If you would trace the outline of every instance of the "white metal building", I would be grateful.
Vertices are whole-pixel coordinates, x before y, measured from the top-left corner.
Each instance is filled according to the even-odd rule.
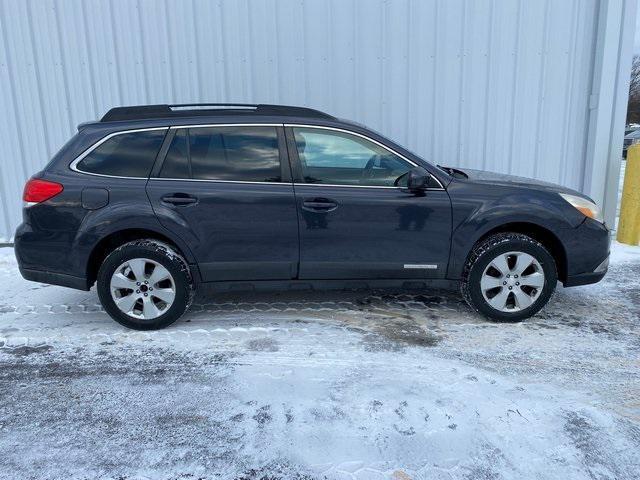
[[[21,189],[26,178],[41,169],[57,149],[74,133],[78,123],[100,117],[110,107],[127,104],[213,102],[280,103],[309,106],[367,124],[436,163],[479,168],[540,178],[585,191],[604,204],[610,225],[614,215],[635,20],[636,0],[64,0],[0,0],[0,237],[9,240],[21,217]]]

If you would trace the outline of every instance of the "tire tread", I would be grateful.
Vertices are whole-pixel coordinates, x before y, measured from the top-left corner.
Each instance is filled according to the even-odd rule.
[[[531,245],[544,251],[552,258],[553,258],[549,252],[542,243],[522,233],[508,232],[503,232],[492,235],[483,240],[479,241],[473,248],[469,254],[464,266],[460,286],[460,292],[465,301],[473,310],[482,315],[486,316],[472,299],[470,292],[471,286],[469,281],[469,277],[472,269],[475,264],[485,253],[502,245],[513,242],[523,242]],[[519,319],[505,319],[491,318],[504,322],[510,322],[519,321]],[[555,262],[553,268],[556,269]]]
[[[148,249],[155,253],[166,257],[168,261],[176,265],[187,280],[188,286],[188,294],[186,304],[183,311],[175,318],[165,320],[151,324],[145,325],[135,326],[132,321],[125,325],[131,328],[146,330],[165,327],[176,321],[182,314],[188,310],[192,303],[195,296],[195,286],[189,266],[184,257],[171,246],[158,240],[152,239],[138,239],[120,245],[109,253],[100,267],[97,276],[99,282],[104,278],[105,274],[104,268],[110,258],[124,253],[127,249],[134,248],[143,248]],[[113,318],[120,323],[123,323],[118,318]]]

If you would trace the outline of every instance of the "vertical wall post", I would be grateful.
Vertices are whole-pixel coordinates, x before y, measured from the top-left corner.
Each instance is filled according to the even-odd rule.
[[[603,206],[606,223],[614,229],[618,195],[618,187],[630,75],[636,15],[636,0],[602,0],[600,4],[592,90],[588,134],[583,190]]]

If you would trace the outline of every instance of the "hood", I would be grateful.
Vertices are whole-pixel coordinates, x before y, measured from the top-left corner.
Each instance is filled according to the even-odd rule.
[[[480,183],[492,185],[511,186],[518,186],[551,192],[573,194],[588,199],[592,201],[589,197],[575,190],[553,183],[523,177],[473,169],[447,168],[455,178],[465,178],[469,181],[476,183]]]

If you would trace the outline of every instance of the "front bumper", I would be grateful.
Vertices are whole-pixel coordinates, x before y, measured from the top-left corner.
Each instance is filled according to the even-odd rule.
[[[599,282],[608,272],[611,238],[609,229],[599,222],[587,218],[580,226],[575,229],[570,238],[565,244],[567,259],[567,275],[563,282],[564,287],[570,287],[590,284]]]
[[[564,283],[564,287],[569,287],[578,286],[596,283],[600,281],[606,274],[608,270],[609,260],[609,255],[607,255],[606,259],[599,264],[593,272],[579,274],[571,276],[568,276]]]

